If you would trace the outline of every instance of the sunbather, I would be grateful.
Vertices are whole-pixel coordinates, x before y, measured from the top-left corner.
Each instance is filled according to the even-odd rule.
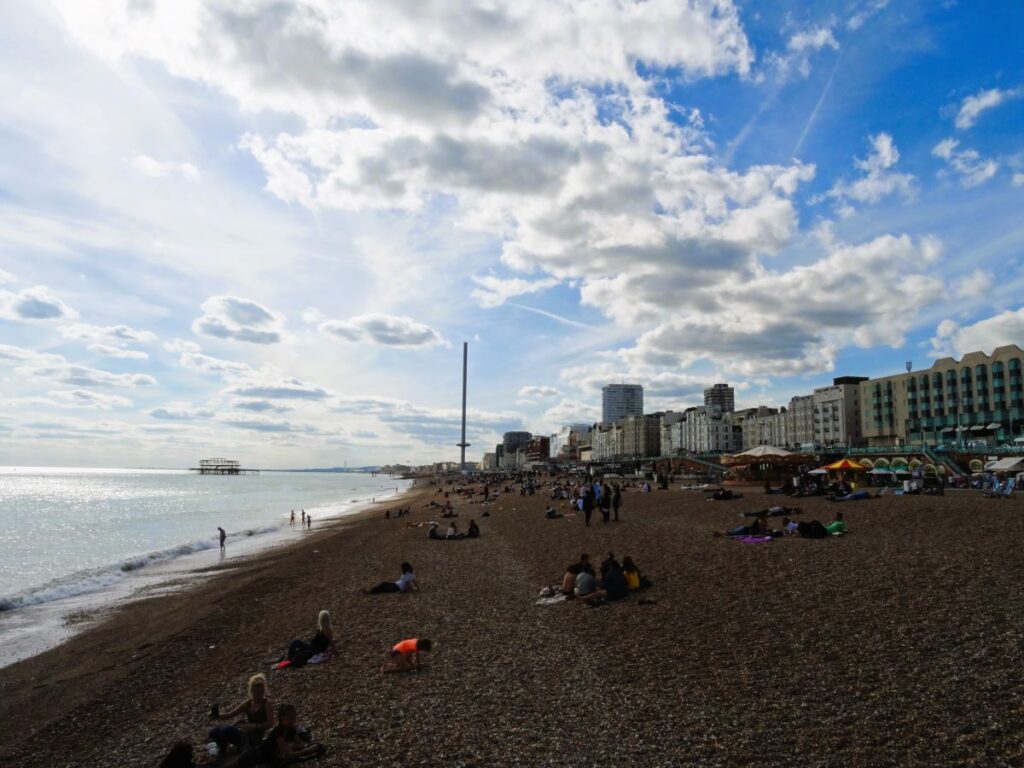
[[[308,642],[298,639],[293,640],[288,649],[283,661],[289,661],[291,666],[298,667],[304,666],[314,656],[332,651],[334,647],[333,629],[329,612],[325,610],[321,610],[318,615],[318,630],[312,639]]]
[[[210,720],[231,720],[244,715],[244,720],[233,724],[215,726],[209,730],[208,738],[217,745],[218,754],[223,758],[229,746],[234,746],[240,753],[259,743],[267,729],[274,725],[274,719],[272,703],[268,696],[267,681],[264,675],[258,674],[250,678],[248,684],[249,698],[227,712],[221,712],[215,704],[211,709]]]
[[[758,517],[762,518],[771,517],[779,517],[796,514],[799,514],[803,511],[799,508],[792,508],[786,507],[774,506],[765,509],[743,513],[745,517]]]
[[[412,565],[407,562],[403,562],[400,567],[401,571],[400,578],[396,581],[392,582],[388,581],[382,582],[368,590],[363,591],[367,594],[375,594],[396,593],[418,591],[415,576]]]

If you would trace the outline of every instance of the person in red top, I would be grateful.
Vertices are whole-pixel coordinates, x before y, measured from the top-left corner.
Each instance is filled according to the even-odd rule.
[[[432,651],[432,642],[428,639],[413,639],[404,640],[394,645],[387,653],[385,661],[381,668],[381,673],[396,672],[404,672],[417,671],[421,668],[420,653]]]

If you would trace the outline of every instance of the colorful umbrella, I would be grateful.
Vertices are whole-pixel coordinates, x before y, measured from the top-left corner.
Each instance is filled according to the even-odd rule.
[[[843,459],[822,468],[826,470],[831,471],[862,471],[866,468],[857,462],[847,458]]]

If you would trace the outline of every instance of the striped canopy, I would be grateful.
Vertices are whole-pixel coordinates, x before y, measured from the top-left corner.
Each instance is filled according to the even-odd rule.
[[[859,463],[848,458],[845,458],[822,468],[829,471],[862,471],[866,468]]]

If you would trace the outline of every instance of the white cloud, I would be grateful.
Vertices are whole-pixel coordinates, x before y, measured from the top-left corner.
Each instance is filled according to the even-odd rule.
[[[150,416],[157,419],[173,421],[188,421],[212,418],[215,414],[211,409],[196,407],[187,402],[176,401],[165,406],[152,409],[148,412]]]
[[[189,162],[178,163],[158,160],[145,155],[137,155],[130,159],[131,166],[137,171],[143,175],[155,178],[166,178],[176,176],[197,184],[200,180],[200,174],[196,166]]]
[[[980,91],[976,94],[964,98],[955,119],[956,129],[965,130],[972,128],[978,121],[983,112],[994,108],[1010,100],[1024,97],[1024,87],[1010,89],[994,88]]]
[[[10,273],[0,269],[0,285],[7,284],[15,282],[15,277]]]
[[[571,399],[564,399],[547,410],[543,416],[545,422],[553,428],[559,425],[579,423],[593,424],[601,420],[601,411],[599,406]]]
[[[863,173],[859,178],[851,182],[844,180],[838,180],[824,196],[834,199],[840,214],[849,215],[854,211],[850,201],[873,204],[890,195],[900,194],[907,200],[915,195],[915,177],[910,174],[898,173],[892,170],[899,159],[899,153],[889,133],[882,132],[868,138],[872,149],[866,159],[855,159],[855,166]]]
[[[179,364],[183,367],[205,373],[212,373],[227,376],[236,376],[253,373],[254,369],[246,363],[221,359],[204,354],[198,344],[180,339],[176,339],[163,345],[165,350],[172,353],[179,354]]]
[[[833,29],[834,21],[825,24],[813,26],[792,33],[788,38],[784,52],[768,54],[767,60],[774,68],[780,78],[786,79],[794,72],[805,78],[809,76],[811,68],[810,59],[813,54],[825,48],[839,50],[839,43],[834,34]]]
[[[968,352],[979,351],[990,353],[997,347],[1010,344],[1020,345],[1024,335],[1024,307],[1014,310],[1009,310],[1001,312],[967,326],[961,326],[953,320],[944,320],[937,327],[936,334],[931,340],[934,355],[960,357]]]
[[[250,300],[231,296],[212,296],[200,306],[204,314],[194,321],[192,328],[194,333],[218,338],[258,344],[273,344],[281,341],[284,322],[284,316]]]
[[[0,289],[0,317],[13,320],[45,321],[75,319],[78,313],[56,296],[46,286],[36,286],[16,293]]]
[[[143,344],[152,343],[157,340],[156,335],[148,331],[138,330],[126,325],[119,325],[103,327],[81,323],[76,323],[69,325],[62,326],[57,330],[64,338],[89,342],[122,345],[130,343]]]
[[[95,354],[116,359],[124,359],[145,360],[150,356],[144,351],[128,349],[121,347],[97,343],[88,345],[87,349]]]
[[[1024,173],[1015,173],[1012,178],[1012,185],[1016,187],[1024,186]]]
[[[113,408],[128,408],[133,406],[133,401],[120,396],[100,393],[82,389],[75,389],[71,390],[54,390],[47,393],[58,402],[71,407],[76,407],[106,410]]]
[[[447,343],[443,336],[432,328],[409,317],[373,313],[353,317],[347,320],[328,319],[319,324],[319,330],[332,337],[346,341],[377,344],[387,346],[407,348],[441,346]]]
[[[959,149],[960,142],[952,138],[946,138],[937,144],[932,151],[932,155],[946,161],[949,167],[959,175],[961,185],[966,188],[971,188],[982,184],[991,179],[998,172],[999,164],[996,160],[982,158],[975,149]]]
[[[889,0],[871,0],[859,8],[856,12],[847,19],[846,25],[849,30],[855,31],[861,28],[870,18],[888,6]]]
[[[954,281],[953,285],[956,295],[961,298],[979,298],[986,295],[990,290],[994,284],[994,278],[992,274],[982,269],[977,269],[972,272]]]
[[[559,396],[561,394],[558,389],[547,385],[531,386],[530,385],[521,387],[518,393],[518,397],[523,398],[551,398]]]
[[[481,287],[473,290],[471,295],[482,307],[491,308],[503,305],[508,299],[522,295],[536,293],[557,285],[560,281],[555,278],[548,278],[531,281],[519,278],[503,279],[489,275],[487,276],[473,276],[473,281]]]
[[[49,353],[44,353],[16,346],[0,344],[0,365],[13,365],[16,372],[25,377],[47,379],[52,383],[63,384],[78,388],[89,387],[103,387],[132,388],[156,384],[156,379],[147,374],[129,373],[115,373],[68,362],[63,356]]]
[[[226,390],[228,394],[245,398],[253,398],[274,400],[279,399],[308,400],[324,400],[331,395],[327,390],[307,383],[297,378],[287,378],[276,381],[270,381],[243,383]]]

